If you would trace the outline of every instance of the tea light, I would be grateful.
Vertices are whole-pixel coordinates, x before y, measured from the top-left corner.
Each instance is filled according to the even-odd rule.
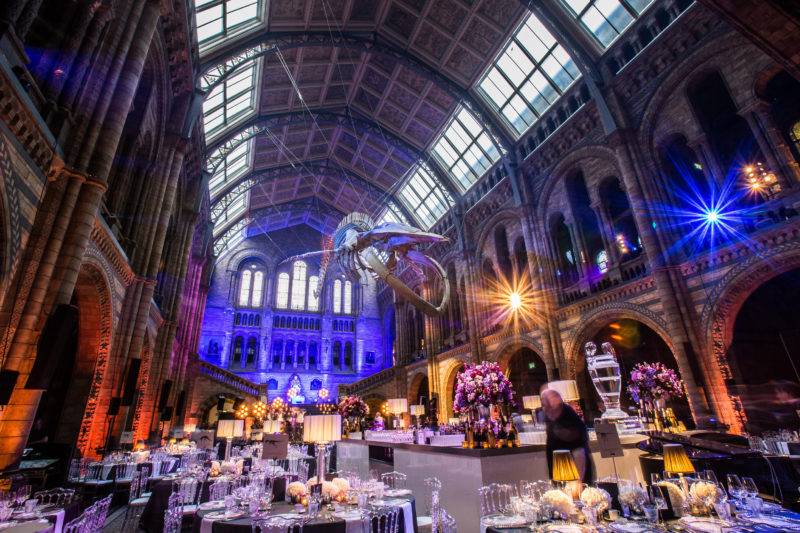
[[[301,504],[304,506],[307,506],[308,504],[308,499],[305,497],[304,496],[301,500]]]

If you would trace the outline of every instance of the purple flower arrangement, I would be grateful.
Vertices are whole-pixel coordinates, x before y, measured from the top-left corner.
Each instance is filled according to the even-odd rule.
[[[640,403],[661,399],[665,400],[682,397],[685,393],[684,384],[675,371],[666,367],[663,363],[639,363],[634,367],[628,382],[628,392],[635,402]]]
[[[354,395],[352,396],[345,396],[339,401],[338,408],[338,412],[342,417],[347,418],[351,417],[362,418],[368,414],[369,410],[368,405],[359,397]]]
[[[511,383],[502,371],[498,363],[490,362],[484,362],[479,364],[468,365],[458,376],[455,391],[455,400],[454,409],[456,413],[465,412],[475,409],[479,406],[486,406],[498,404],[506,404],[515,405],[513,388]]]

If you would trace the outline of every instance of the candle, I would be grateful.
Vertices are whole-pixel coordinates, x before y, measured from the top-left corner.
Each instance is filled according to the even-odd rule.
[[[301,504],[304,506],[307,506],[308,504],[308,499],[305,497],[304,496],[301,500]]]

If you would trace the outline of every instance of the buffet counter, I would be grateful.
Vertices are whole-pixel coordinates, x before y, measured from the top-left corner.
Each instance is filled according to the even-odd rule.
[[[396,471],[407,474],[407,487],[417,495],[418,514],[426,514],[424,479],[435,476],[443,482],[440,497],[441,505],[455,518],[462,533],[479,531],[480,507],[477,488],[492,483],[517,483],[523,480],[531,481],[549,478],[544,444],[526,445],[515,448],[472,449],[460,447],[434,446],[404,443],[348,439],[337,442],[337,469],[356,472],[360,477],[367,477],[371,471],[383,472]],[[621,438],[624,455],[614,459],[601,457],[596,441],[591,443],[597,479],[614,474],[615,468],[621,478],[644,481],[639,464],[639,456],[643,453],[635,445],[648,437],[637,435]]]

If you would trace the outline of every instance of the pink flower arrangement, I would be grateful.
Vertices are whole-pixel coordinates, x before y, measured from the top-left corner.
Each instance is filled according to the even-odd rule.
[[[454,411],[457,413],[471,410],[481,406],[486,406],[505,403],[511,405],[515,405],[513,388],[511,383],[502,371],[499,364],[487,361],[479,364],[469,365],[458,375],[455,391],[455,398]]]
[[[354,395],[352,396],[346,396],[341,399],[338,405],[338,412],[342,417],[347,418],[351,417],[362,418],[368,414],[369,410],[368,405],[359,397]]]
[[[640,363],[635,366],[628,381],[628,392],[635,402],[650,401],[660,399],[667,400],[684,396],[684,384],[675,371],[658,362],[656,363]]]

